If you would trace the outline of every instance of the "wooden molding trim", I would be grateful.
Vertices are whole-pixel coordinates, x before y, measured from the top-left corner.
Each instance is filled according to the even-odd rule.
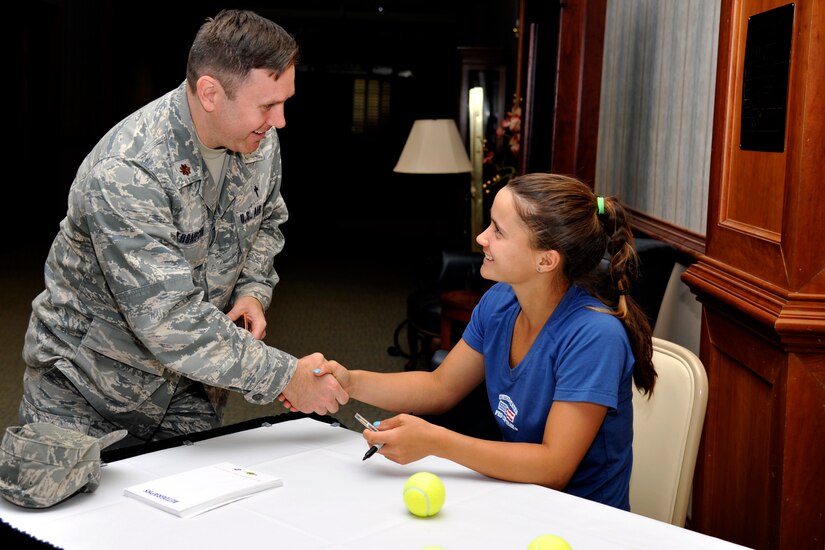
[[[672,245],[682,253],[696,259],[705,254],[705,237],[701,235],[653,217],[631,207],[628,207],[632,215],[631,223],[632,227],[651,237],[659,239]]]
[[[778,342],[786,352],[801,353],[825,353],[825,306],[821,295],[796,293],[790,294],[786,290],[708,257],[704,256],[682,274],[682,279],[700,299],[704,303],[713,303],[716,308],[772,341]]]
[[[766,327],[772,327],[782,310],[783,301],[779,294],[779,287],[774,287],[769,289],[750,281],[748,275],[743,272],[732,273],[731,267],[705,256],[696,263],[690,266],[682,276],[682,280],[691,287],[692,292],[701,297],[707,297],[734,310]]]
[[[801,299],[792,299],[787,302],[774,326],[781,338],[787,349],[797,352],[820,353],[825,349],[825,304],[822,300],[822,296],[805,296]]]

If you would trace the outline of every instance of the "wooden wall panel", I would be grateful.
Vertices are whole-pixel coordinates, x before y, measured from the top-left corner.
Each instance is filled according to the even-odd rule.
[[[606,0],[571,0],[562,3],[559,26],[558,70],[557,74],[551,166],[552,172],[574,175],[592,186],[595,177],[603,53]]]
[[[782,543],[789,548],[807,548],[811,543],[806,529],[799,529],[799,525],[819,526],[821,536],[825,530],[825,518],[822,514],[823,488],[825,484],[825,405],[825,357],[805,354],[791,354],[788,359],[787,385],[786,398],[793,401],[793,406],[787,406],[787,415],[785,419],[785,440],[783,446],[784,459],[779,477],[783,480],[787,499],[784,506],[787,512],[781,516],[779,530],[785,537]],[[810,465],[811,460],[819,460],[819,465]],[[821,537],[819,541],[825,549]]]
[[[782,370],[782,352],[749,330],[742,331],[742,327],[729,319],[706,310],[705,322],[709,328],[710,346],[707,356],[703,358],[708,375],[710,388],[706,426],[700,462],[735,464],[734,468],[704,470],[696,479],[704,479],[703,486],[711,489],[694,493],[692,528],[751,547],[758,547],[758,541],[767,540],[770,526],[770,496],[775,490],[770,476],[763,474],[771,470],[773,442],[778,436],[772,422],[779,406],[773,391],[775,383]]]
[[[823,214],[823,193],[825,186],[825,75],[825,1],[797,3],[800,28],[794,33],[795,53],[791,68],[791,85],[789,89],[789,141],[791,145],[787,151],[786,173],[789,180],[811,182],[811,185],[786,187],[786,214],[783,219],[783,246],[786,252],[786,262],[795,268],[788,271],[789,287],[802,293],[825,294],[825,275],[822,271],[825,247],[820,220]]]
[[[818,0],[795,1],[784,152],[748,151],[739,149],[745,44],[750,17],[790,3],[786,0],[722,0],[711,162],[706,251],[682,276],[703,306],[701,356],[710,376],[708,414],[694,482],[692,526],[699,531],[758,549],[825,549],[825,330],[825,240],[821,236],[820,210],[825,152],[825,59],[822,52],[822,36],[825,29],[825,3]]]
[[[731,163],[728,180],[723,182],[724,204],[726,208],[721,215],[722,221],[734,227],[738,226],[744,233],[778,242],[781,230],[781,224],[785,190],[786,155],[778,153],[767,156],[759,152],[736,150],[731,156]],[[734,128],[735,135],[739,135],[738,122],[742,113],[737,113],[734,119],[737,123]],[[731,180],[748,184],[730,185]]]
[[[814,166],[821,165],[823,156],[823,95],[823,84],[812,77],[811,71],[822,73],[823,60],[820,48],[812,47],[811,42],[816,43],[816,31],[821,32],[822,7],[820,1],[795,2],[795,20],[792,46],[785,152],[742,151],[739,146],[745,47],[748,17],[788,4],[788,0],[730,1],[734,6],[722,31],[729,47],[723,52],[720,44],[717,86],[714,146],[719,148],[714,162],[720,162],[711,178],[712,191],[709,203],[706,251],[708,255],[732,267],[737,267],[759,279],[784,288],[797,288],[813,278],[819,278],[818,286],[824,284],[825,274],[820,273],[825,257],[825,239],[807,240],[805,228],[814,228],[803,216],[816,215],[812,209],[816,186],[798,186],[800,178],[818,180],[822,189],[822,171],[813,174]],[[791,286],[791,276],[797,284]]]

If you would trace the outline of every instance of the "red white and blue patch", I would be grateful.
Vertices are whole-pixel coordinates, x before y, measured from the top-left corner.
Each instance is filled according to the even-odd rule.
[[[499,394],[499,400],[495,416],[502,420],[502,422],[514,431],[519,431],[515,424],[516,417],[518,413],[518,409],[510,397],[505,394]]]

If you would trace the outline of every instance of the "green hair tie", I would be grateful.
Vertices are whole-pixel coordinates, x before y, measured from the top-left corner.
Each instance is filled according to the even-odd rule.
[[[605,213],[604,206],[604,197],[598,195],[597,200],[597,204],[598,214],[601,215]]]

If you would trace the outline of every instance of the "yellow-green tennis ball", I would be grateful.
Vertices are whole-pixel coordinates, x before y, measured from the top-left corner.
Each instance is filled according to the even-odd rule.
[[[556,535],[547,535],[542,535],[537,537],[531,542],[527,548],[527,550],[573,550],[566,540]]]
[[[404,501],[409,511],[413,514],[420,517],[427,517],[432,516],[438,513],[443,505],[446,497],[445,487],[441,479],[434,474],[427,472],[418,472],[409,477],[404,487],[403,495]]]

